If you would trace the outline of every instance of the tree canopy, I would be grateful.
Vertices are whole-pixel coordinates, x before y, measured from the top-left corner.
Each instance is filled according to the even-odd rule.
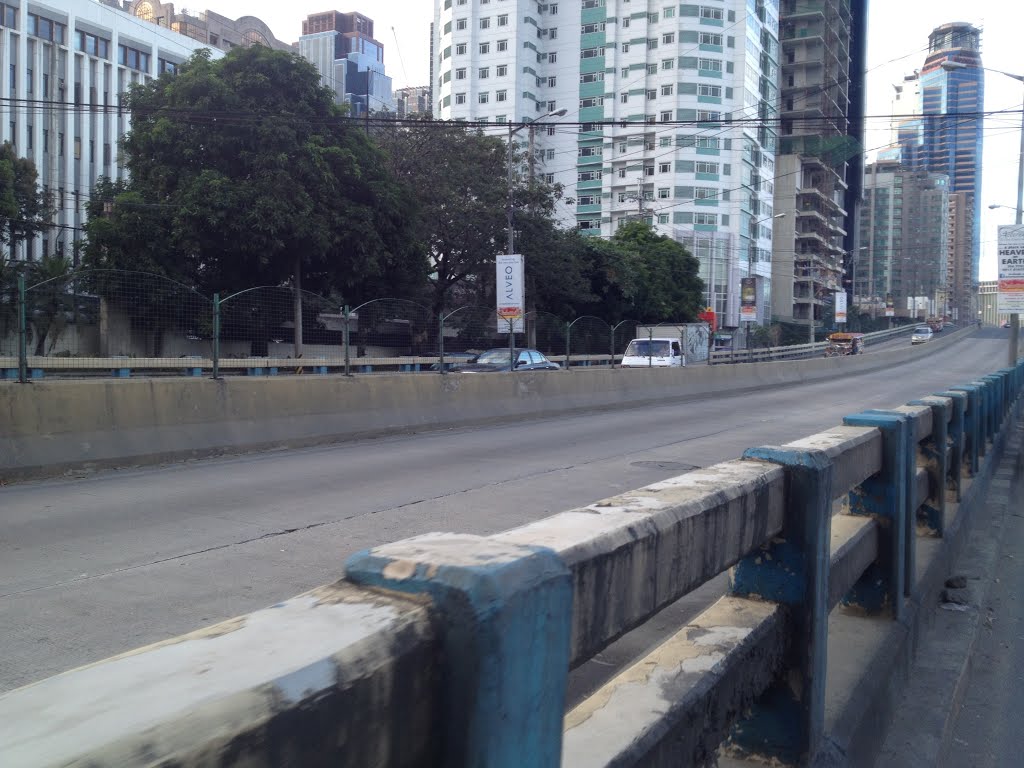
[[[261,284],[277,285],[289,280],[320,290],[330,286],[355,295],[373,292],[390,283],[416,281],[425,273],[425,264],[411,257],[404,223],[411,198],[385,170],[382,156],[363,132],[345,121],[312,65],[299,56],[258,45],[234,49],[222,59],[211,60],[207,52],[198,52],[175,74],[131,88],[127,100],[133,126],[121,145],[131,178],[126,182],[100,184],[100,196],[89,213],[87,258],[90,265],[138,269],[140,262],[207,293]]]

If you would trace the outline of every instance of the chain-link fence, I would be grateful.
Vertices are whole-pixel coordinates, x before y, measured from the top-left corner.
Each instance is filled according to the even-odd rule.
[[[262,286],[208,297],[163,276],[140,272],[105,270],[64,271],[41,280],[41,271],[0,269],[0,378],[23,380],[42,377],[201,375],[223,376],[250,375],[409,372],[444,372],[472,363],[485,351],[494,359],[505,359],[493,350],[509,350],[509,362],[514,368],[520,352],[536,364],[542,357],[565,368],[615,364],[637,332],[637,322],[625,320],[613,325],[596,316],[565,318],[535,310],[516,318],[501,317],[493,307],[465,306],[450,308],[438,315],[414,300],[377,298],[354,307],[333,296],[327,297],[285,286]]]

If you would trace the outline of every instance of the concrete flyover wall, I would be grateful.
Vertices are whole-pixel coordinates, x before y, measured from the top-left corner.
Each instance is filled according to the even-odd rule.
[[[270,377],[235,377],[219,380],[186,378],[112,379],[0,383],[0,479],[10,480],[57,474],[70,469],[159,462],[283,446],[294,447],[414,429],[450,427],[649,402],[679,400],[717,393],[821,380],[852,372],[876,370],[932,354],[963,337],[962,330],[927,344],[852,357],[665,369],[587,369],[556,373],[481,374]]]
[[[921,614],[989,482],[1011,429],[1024,416],[1024,361],[1017,365],[897,408],[850,415],[842,425],[785,445],[751,448],[739,459],[699,470],[492,536],[433,533],[359,552],[348,559],[344,580],[273,607],[0,695],[0,753],[4,767],[149,765],[206,766],[346,765],[577,768],[703,765],[714,760],[724,741],[731,755],[754,752],[788,765],[867,765],[884,731],[885,708],[905,676]],[[659,646],[565,713],[568,670],[728,568],[730,591]]]

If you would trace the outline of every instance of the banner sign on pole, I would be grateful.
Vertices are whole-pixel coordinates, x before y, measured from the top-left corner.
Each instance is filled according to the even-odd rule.
[[[847,294],[841,291],[835,294],[835,321],[837,324],[841,323],[845,324],[847,321]]]
[[[998,288],[997,313],[1024,314],[1024,225],[1000,225],[998,229]]]
[[[746,277],[741,279],[740,322],[757,322],[757,291],[756,278],[752,277]]]
[[[524,332],[525,299],[524,282],[524,263],[522,254],[504,254],[496,256],[497,333],[506,333],[512,332],[517,333]]]

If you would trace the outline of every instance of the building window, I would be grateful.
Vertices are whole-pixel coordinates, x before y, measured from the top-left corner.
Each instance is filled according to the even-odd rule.
[[[694,224],[707,225],[718,225],[718,214],[704,213],[694,213]]]
[[[696,173],[717,174],[719,173],[719,164],[717,163],[699,161],[695,163],[695,169]]]
[[[598,48],[586,48],[581,50],[580,58],[584,59],[602,57],[604,56],[603,48]]]
[[[699,122],[721,122],[721,112],[698,110],[696,117]]]
[[[694,190],[694,200],[709,200],[716,199],[720,196],[718,190],[714,188],[700,187],[696,187]]]
[[[481,92],[478,96],[478,103],[485,104],[489,102],[489,92]]]
[[[629,96],[628,92],[621,92],[620,95],[620,103],[628,103],[628,100]]]
[[[670,58],[662,60],[661,65],[661,70],[669,70],[673,69],[674,65],[674,60]]]
[[[66,26],[61,23],[53,21],[45,17],[30,13],[28,16],[28,34],[60,44],[64,44],[66,35]]]
[[[722,9],[709,7],[700,7],[700,18],[719,20],[723,20],[723,13]]]
[[[552,52],[547,54],[548,63],[556,63],[557,61],[557,54],[556,52]]]
[[[605,31],[606,26],[604,21],[597,23],[583,24],[581,27],[581,35],[586,34]]]
[[[722,90],[721,86],[713,85],[702,85],[704,84],[698,86],[698,95],[701,96],[716,97],[721,98]]]
[[[652,100],[656,99],[657,95],[656,89],[646,89],[646,96],[647,100]]]
[[[496,93],[496,102],[503,102],[507,101],[507,90],[497,90]]]
[[[478,73],[478,79],[487,79],[489,76],[489,67],[480,67]]]
[[[150,54],[124,45],[118,45],[118,63],[131,69],[144,72],[148,72],[150,68]]]
[[[628,53],[630,50],[630,44],[628,43],[622,43],[621,46],[621,52],[624,53]]]
[[[467,18],[460,18],[456,20],[456,30],[465,30],[467,27]]]
[[[698,69],[707,71],[718,72],[722,72],[722,63],[720,60],[704,58],[700,58],[698,61]]]
[[[621,19],[621,26],[624,30],[625,29],[630,27],[630,19],[629,17],[625,17]]]
[[[698,148],[719,150],[719,139],[716,137],[697,137],[694,145]]]
[[[499,52],[506,52],[508,49],[508,41],[504,39],[497,41],[496,50]]]
[[[672,114],[671,111],[662,111],[660,114],[660,122],[671,122],[672,118]]]
[[[483,43],[480,43],[479,48],[479,54],[488,54],[490,50],[490,45],[487,41]]]
[[[556,87],[557,82],[557,78],[554,76],[550,76],[547,80],[547,86],[550,87]]]
[[[556,101],[552,100],[547,102],[547,111],[550,112],[556,111],[557,105],[556,106]]]
[[[650,64],[646,66],[646,71],[648,75],[653,75],[657,74],[657,64]]]
[[[501,14],[497,16],[497,26],[507,26],[509,17],[508,14]]]
[[[667,45],[675,43],[675,35],[674,31],[669,33],[664,33],[662,36],[662,43]]]
[[[663,18],[667,19],[675,17],[675,7],[668,7],[663,10]]]
[[[479,20],[479,29],[490,29],[490,17],[484,17]]]
[[[498,65],[496,68],[496,77],[502,77],[507,76],[508,72],[508,65]]]
[[[467,50],[467,44],[461,43],[456,45],[455,50],[455,55],[465,55]]]
[[[466,79],[466,68],[456,68],[455,73],[455,80],[462,80]]]
[[[644,176],[654,176],[655,172],[655,168],[654,165],[645,165],[643,168],[643,172]]]
[[[655,38],[651,38],[647,40],[647,46],[648,50],[656,49],[658,46],[658,40]]]
[[[722,47],[723,37],[721,34],[702,32],[700,32],[698,42],[702,45],[712,45]]]
[[[658,173],[671,173],[671,162],[661,162],[658,166]]]
[[[659,188],[657,191],[657,199],[669,199],[672,191],[668,188]]]
[[[582,109],[591,107],[602,106],[603,104],[603,97],[591,97],[589,98],[581,99],[578,106]]]
[[[455,102],[458,106],[466,103],[466,93],[455,93]]]
[[[660,91],[662,96],[671,96],[673,93],[673,84],[666,84],[662,85]]]

